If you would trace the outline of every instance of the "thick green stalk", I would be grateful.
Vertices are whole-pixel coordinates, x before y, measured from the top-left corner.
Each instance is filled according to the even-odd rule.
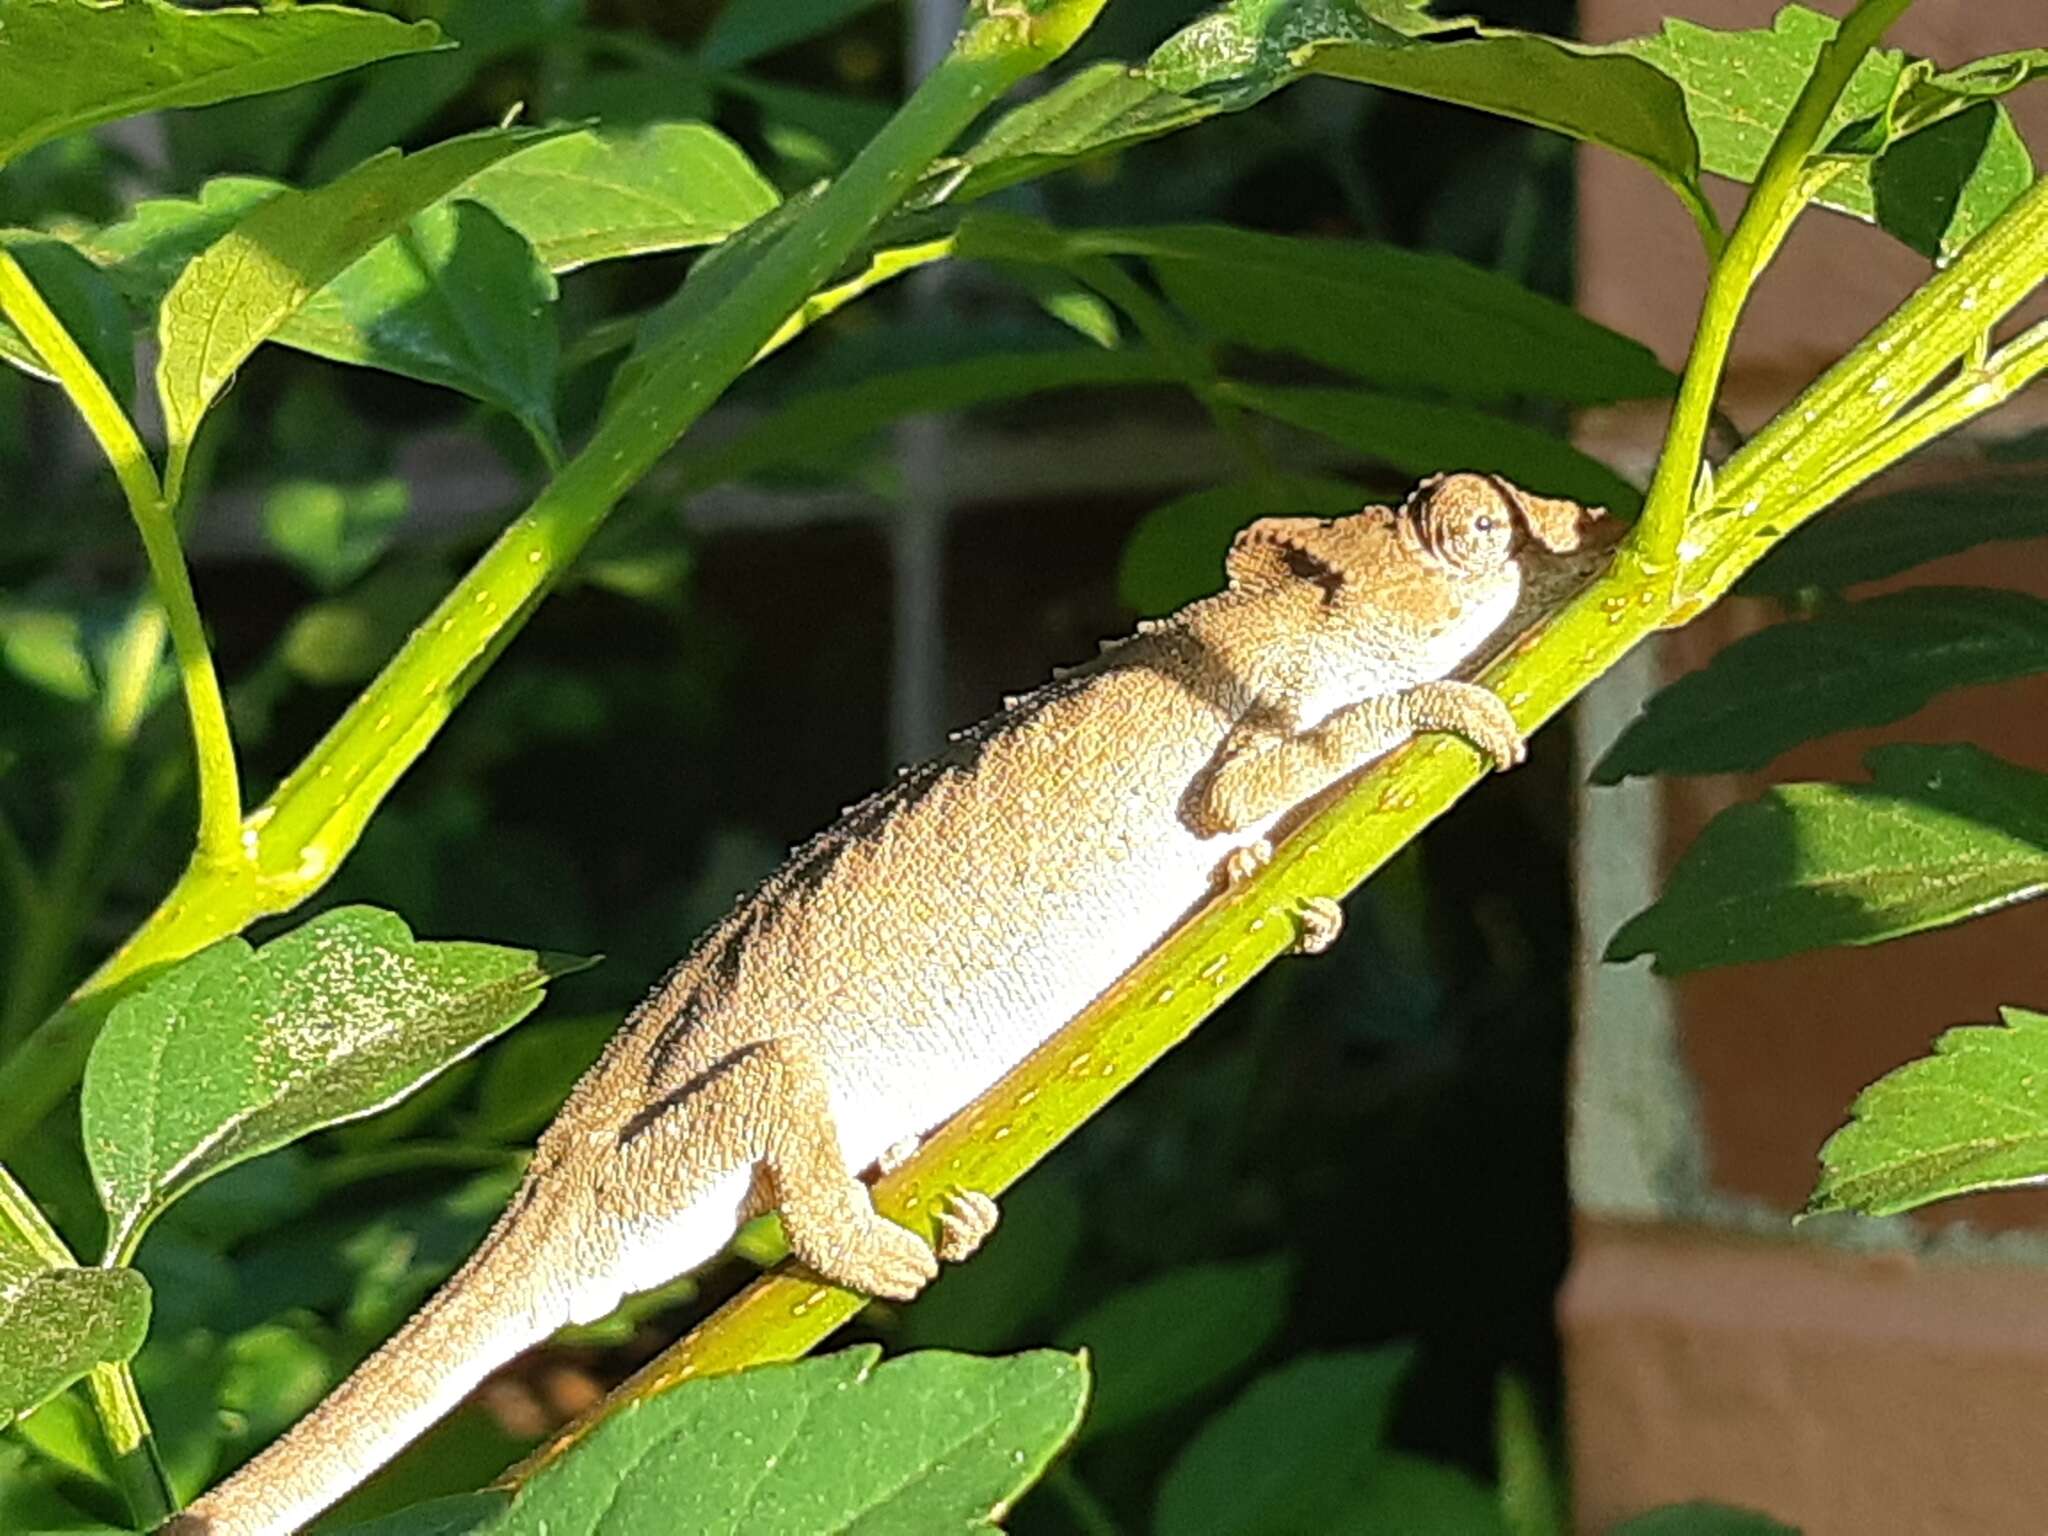
[[[1635,542],[1635,552],[1649,570],[1668,570],[1677,563],[1693,505],[1706,439],[1733,337],[1748,296],[1800,211],[1835,172],[1811,161],[1841,94],[1866,55],[1913,0],[1863,0],[1827,44],[1764,161],[1734,231],[1713,266],[1694,339]]]
[[[142,441],[117,399],[11,254],[0,249],[0,309],[41,356],[94,435],[113,468],[143,542],[156,594],[166,613],[179,666],[198,766],[199,803],[198,860],[229,864],[242,858],[239,777],[224,703],[172,514]]]
[[[505,530],[303,762],[248,820],[256,857],[229,863],[196,858],[149,919],[59,1013],[0,1065],[0,1150],[32,1128],[77,1080],[100,1023],[120,987],[262,917],[291,909],[329,880],[376,808],[627,491],[782,330],[959,134],[1011,85],[1055,58],[1091,23],[1105,0],[976,0],[956,48],[817,202],[741,276],[710,319],[650,356],[648,373],[604,416],[592,438],[532,505]]]

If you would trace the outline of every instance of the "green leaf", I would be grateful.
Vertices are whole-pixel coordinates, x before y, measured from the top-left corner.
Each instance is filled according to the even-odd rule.
[[[59,608],[0,606],[0,660],[15,676],[69,703],[86,703],[96,697],[101,686],[90,656],[84,627],[78,614]]]
[[[1701,1502],[1695,1502],[1666,1508],[1633,1518],[1611,1528],[1607,1536],[1799,1536],[1797,1529],[1755,1512]]]
[[[1673,873],[1661,900],[1625,924],[1608,945],[1607,959],[1617,961],[1652,953],[1660,975],[1766,959],[1830,945],[1873,943],[1954,922],[2030,898],[2048,889],[2048,777],[2016,767],[1972,746],[1889,746],[1869,753],[1870,784],[1795,783],[1775,787],[1760,800],[1723,811],[1703,830]]]
[[[790,4],[788,0],[728,0],[719,10],[701,45],[701,62],[709,69],[726,70],[830,30],[848,18],[875,6],[880,0],[811,0],[805,4]]]
[[[1961,1194],[2048,1181],[2048,1015],[2004,1007],[2001,1024],[1951,1028],[1936,1040],[1933,1055],[1899,1067],[1864,1090],[1852,1104],[1852,1122],[1831,1136],[1821,1151],[1822,1172],[1807,1213],[1846,1209],[1887,1216]]]
[[[1745,595],[1791,596],[1811,586],[1833,590],[1890,576],[1919,564],[1994,541],[2048,536],[2048,470],[2031,470],[1897,492],[1861,500],[1832,511],[1795,531],[1743,579],[1738,589]]]
[[[442,1497],[385,1516],[339,1528],[332,1536],[467,1536],[485,1529],[504,1512],[512,1497],[504,1492],[487,1491]]]
[[[1363,1532],[1399,1532],[1403,1536],[1509,1536],[1495,1493],[1458,1468],[1400,1452],[1381,1452],[1364,1468],[1358,1491],[1344,1504],[1342,1513],[1327,1529]]]
[[[1822,204],[1881,225],[1928,255],[1951,255],[1991,221],[2032,179],[2031,159],[2003,109],[1990,99],[2023,83],[2048,60],[2048,52],[2005,56],[1943,74],[1896,51],[1877,49],[1863,60],[1832,115],[1830,150],[1850,162],[1818,198]],[[1660,33],[1616,45],[1666,71],[1682,88],[1707,171],[1747,182],[1752,178],[1838,22],[1803,6],[1787,5],[1766,29],[1720,31],[1673,18]],[[1915,146],[1912,137],[1980,104],[1975,126],[1948,129],[1932,144]],[[1930,206],[1947,210],[1943,218],[1930,217]],[[1890,183],[1882,199],[1872,183]]]
[[[192,259],[228,232],[256,207],[289,190],[283,183],[259,177],[223,176],[207,180],[195,198],[147,199],[136,204],[122,220],[82,237],[81,247],[100,265],[137,313],[153,316],[165,293]]]
[[[570,1452],[523,1483],[509,1511],[482,1529],[491,1536],[580,1536],[687,1531],[696,1536],[970,1530],[991,1528],[1071,1437],[1080,1419],[1086,1388],[1085,1366],[1075,1358],[1045,1350],[990,1360],[930,1351],[876,1364],[880,1350],[866,1345],[821,1358],[695,1381],[613,1413]]]
[[[345,485],[313,480],[286,480],[273,487],[264,497],[263,520],[269,539],[278,552],[324,591],[342,587],[373,565],[406,515],[410,498],[404,481],[389,477],[359,485]]]
[[[84,1135],[99,1194],[109,1216],[108,1253],[130,1253],[150,1222],[183,1193],[215,1174],[317,1129],[384,1109],[526,1016],[539,1004],[545,983],[582,963],[483,943],[417,943],[398,916],[366,907],[334,909],[254,950],[240,938],[224,940],[165,970],[114,1008],[89,1060],[81,1099]]]
[[[85,255],[66,241],[28,231],[0,230],[0,245],[12,255],[104,381],[124,404],[132,403],[135,383],[132,330],[120,294]],[[0,317],[0,359],[39,379],[54,378],[41,357],[4,317]]]
[[[1106,1436],[1187,1402],[1236,1373],[1268,1344],[1283,1323],[1293,1277],[1291,1260],[1284,1256],[1253,1261],[1189,1266],[1113,1294],[1061,1331],[1062,1346],[1088,1349],[1095,1388],[1084,1436]]]
[[[1363,457],[1388,464],[1415,479],[1451,467],[1499,473],[1546,495],[1563,496],[1632,516],[1641,505],[1642,493],[1605,466],[1562,439],[1523,424],[1467,407],[1348,389],[1225,384],[1217,391],[1222,398],[1336,441]]]
[[[682,495],[858,441],[891,422],[926,411],[962,411],[977,405],[1060,389],[1171,382],[1178,378],[1171,364],[1148,351],[1061,346],[1042,349],[998,352],[958,361],[877,373],[849,386],[812,390],[773,410],[725,443],[681,454],[676,487]]]
[[[540,131],[501,129],[468,135],[404,156],[392,150],[316,191],[282,193],[259,204],[186,266],[165,296],[161,310],[158,385],[174,454],[190,442],[204,413],[245,359],[313,295],[420,210],[444,197],[481,169],[543,136]]]
[[[1118,578],[1120,601],[1144,616],[1162,615],[1218,590],[1222,583],[1224,555],[1236,533],[1252,520],[1269,515],[1338,515],[1356,510],[1370,499],[1367,493],[1350,482],[1312,477],[1286,476],[1230,483],[1193,492],[1153,508],[1138,522],[1124,548]]]
[[[431,22],[404,23],[372,12],[324,4],[195,10],[155,0],[129,0],[111,5],[88,0],[8,0],[4,14],[9,90],[0,97],[0,164],[45,140],[136,114],[171,108],[198,106],[285,88],[343,72],[373,61],[435,47],[441,34]]]
[[[526,240],[487,208],[464,198],[422,209],[399,234],[380,242],[312,296],[278,328],[275,340],[335,361],[380,369],[459,391],[514,416],[551,456],[561,452],[553,401],[559,345],[553,309],[557,285]]]
[[[594,262],[716,243],[776,206],[778,194],[736,144],[708,124],[664,121],[631,133],[588,129],[530,147],[487,168],[464,185],[461,195],[481,202],[527,239],[548,269],[560,274]]]
[[[1334,1519],[1358,1484],[1362,1463],[1381,1443],[1397,1389],[1410,1363],[1410,1350],[1399,1348],[1309,1356],[1260,1378],[1205,1424],[1172,1465],[1157,1497],[1154,1536],[1230,1536],[1249,1531],[1292,1533],[1342,1529]]]
[[[2004,589],[1924,587],[1826,608],[1808,618],[1781,623],[1743,637],[1653,696],[1591,772],[1594,783],[1613,784],[1634,774],[1754,771],[1795,745],[1833,732],[1903,719],[1946,690],[2048,672],[2048,601]]]
[[[1445,255],[1404,251],[1376,243],[1287,237],[1217,226],[1058,230],[1015,217],[976,214],[963,221],[957,241],[960,256],[1063,261],[1106,255],[1144,258],[1173,302],[1216,336],[1262,350],[1292,352],[1374,383],[1423,389],[1478,403],[1528,397],[1584,404],[1667,394],[1676,382],[1645,347],[1503,277]]]
[[[1425,7],[1390,0],[1235,0],[1195,21],[1160,46],[1142,67],[1100,63],[1000,119],[959,161],[940,168],[926,194],[931,199],[964,174],[957,196],[972,197],[1069,163],[1131,145],[1220,114],[1245,109],[1301,78],[1318,75],[1368,82],[1531,122],[1618,151],[1651,166],[1695,206],[1701,205],[1698,153],[1679,90],[1661,72],[1612,49],[1590,48],[1523,32],[1429,17]]]
[[[142,1344],[148,1325],[151,1288],[134,1270],[80,1269],[7,1170],[0,1166],[0,1430],[7,1427],[100,1365],[128,1360]]]

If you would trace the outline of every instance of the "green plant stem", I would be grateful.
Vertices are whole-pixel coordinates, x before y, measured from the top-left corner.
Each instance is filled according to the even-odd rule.
[[[1649,571],[1667,571],[1676,565],[1693,507],[1705,442],[1736,327],[1755,281],[1775,254],[1796,216],[1840,167],[1814,164],[1811,158],[1838,100],[1865,56],[1913,0],[1863,0],[1827,44],[1760,168],[1735,228],[1713,265],[1689,357],[1635,540],[1635,554]]]
[[[58,1268],[76,1267],[77,1261],[61,1237],[26,1192],[4,1166],[0,1166],[0,1225],[13,1232],[37,1259],[48,1266]]]
[[[97,1366],[86,1378],[87,1390],[108,1445],[115,1479],[139,1528],[152,1531],[177,1512],[178,1504],[131,1373],[125,1364]]]
[[[138,433],[117,399],[11,254],[0,250],[0,309],[42,358],[74,404],[112,466],[142,540],[155,591],[164,608],[178,661],[197,761],[199,794],[198,859],[229,864],[242,859],[240,787],[224,700],[197,607],[173,515]]]
[[[1076,1019],[875,1186],[877,1209],[934,1239],[946,1197],[962,1187],[998,1194],[1048,1154],[1263,968],[1292,950],[1307,900],[1345,895],[1384,864],[1482,777],[1486,766],[1469,745],[1433,735],[1372,765],[1277,849],[1273,861],[1194,916]],[[1732,459],[1724,488],[1770,469],[1768,515],[1719,518],[1709,528],[1713,591],[1722,591],[1817,507],[1817,496],[1840,482],[1840,465],[1873,475],[1918,443],[1898,436],[1877,459],[1863,448],[1871,424],[1851,403],[1869,387],[1872,363],[1931,378],[1955,360],[1957,318],[1981,329],[2048,279],[2048,181],[2031,191]],[[1525,730],[1535,731],[1644,638],[1702,606],[1689,568],[1681,586],[1629,559],[1620,559],[1544,622],[1511,642],[1478,679],[1506,701]],[[689,1379],[800,1356],[858,1313],[866,1300],[785,1265],[750,1285],[586,1416],[507,1475],[515,1483],[559,1454],[609,1413]],[[2043,345],[2031,331],[1985,364],[2005,370],[1995,390],[1972,383],[1938,413],[1945,426],[1983,414],[2043,365]],[[1811,406],[1814,400],[1842,402],[1837,416]]]
[[[226,861],[196,856],[155,911],[64,1007],[0,1064],[0,1152],[34,1128],[77,1080],[104,1016],[121,994],[154,969],[302,901],[328,881],[380,803],[629,489],[755,358],[788,333],[788,325],[957,136],[1010,86],[1058,56],[1090,25],[1105,0],[976,0],[955,49],[797,223],[761,255],[707,322],[650,357],[645,378],[605,413],[590,441],[484,554],[265,804],[248,817],[255,858]],[[167,600],[176,639],[179,608]]]

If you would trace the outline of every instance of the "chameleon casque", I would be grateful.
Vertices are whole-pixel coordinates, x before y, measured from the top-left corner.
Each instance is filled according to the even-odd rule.
[[[876,1213],[861,1172],[899,1159],[1064,1025],[1220,888],[1270,856],[1269,832],[1316,793],[1423,731],[1454,732],[1504,766],[1521,761],[1524,741],[1505,703],[1479,685],[1456,679],[1562,571],[1584,573],[1608,539],[1598,511],[1528,494],[1493,476],[1460,472],[1423,482],[1404,504],[1334,519],[1267,518],[1248,525],[1226,556],[1227,585],[1019,698],[805,844],[689,953],[631,1015],[541,1138],[522,1187],[473,1257],[396,1335],[282,1439],[164,1528],[177,1536],[283,1536],[328,1506],[461,1400],[488,1372],[566,1323],[600,1318],[627,1293],[661,1283],[717,1254],[746,1218],[778,1209],[795,1258],[826,1279],[872,1295],[906,1300],[985,1237],[997,1213],[985,1194],[957,1195],[937,1247]],[[1302,947],[1319,949],[1335,935],[1338,910],[1330,903],[1307,914]]]

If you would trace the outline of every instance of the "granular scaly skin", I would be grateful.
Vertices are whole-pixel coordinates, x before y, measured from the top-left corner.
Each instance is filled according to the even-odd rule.
[[[1541,589],[1592,558],[1594,511],[1524,493],[1495,477],[1460,473],[1424,483],[1405,505],[1337,519],[1265,518],[1240,533],[1226,561],[1228,585],[1020,698],[810,840],[694,947],[636,1010],[542,1136],[524,1186],[470,1262],[395,1337],[284,1438],[165,1528],[176,1536],[283,1536],[328,1506],[461,1399],[488,1371],[569,1321],[585,1321],[715,1255],[745,1218],[776,1208],[796,1257],[828,1280],[870,1294],[908,1300],[936,1274],[939,1258],[920,1236],[878,1215],[858,1174],[914,1145],[1070,1020],[1215,891],[1259,862],[1275,824],[1322,789],[1423,731],[1455,731],[1505,765],[1521,760],[1523,741],[1505,706],[1490,692],[1455,677]],[[963,1191],[940,1246],[945,1259],[965,1258],[994,1222],[992,1202]],[[1316,948],[1335,937],[1335,909],[1318,915]]]

